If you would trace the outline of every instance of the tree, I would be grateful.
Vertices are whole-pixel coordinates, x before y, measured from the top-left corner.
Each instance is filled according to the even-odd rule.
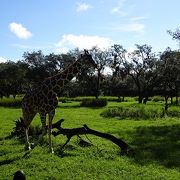
[[[58,73],[58,71],[62,70],[63,68],[62,61],[62,57],[61,55],[57,55],[53,53],[50,54],[45,56],[44,59],[45,62],[44,63],[45,68],[48,74],[48,76],[52,76]]]
[[[100,94],[101,94],[100,89],[101,89],[100,85],[101,87],[101,82],[103,77],[102,76],[103,71],[107,65],[108,63],[109,58],[109,54],[108,50],[104,50],[104,51],[99,48],[96,46],[95,46],[90,50],[90,54],[91,54],[93,59],[97,65],[97,77],[96,92],[96,98],[97,100]]]
[[[176,40],[180,42],[180,29],[178,27],[174,32],[170,30],[166,31],[172,36],[173,40]]]
[[[115,44],[111,47],[110,52],[111,58],[109,60],[109,65],[113,73],[113,77],[119,76],[120,74],[123,75],[122,69],[123,67],[123,65],[126,60],[126,58],[127,50],[122,47],[124,46],[117,44]]]
[[[2,96],[6,96],[8,97],[11,95],[13,95],[15,99],[15,97],[17,94],[22,92],[22,88],[24,83],[25,77],[27,70],[27,66],[25,66],[25,64],[19,61],[17,62],[8,61],[8,62],[0,64],[0,84],[1,98]]]
[[[63,70],[70,64],[75,60],[75,58],[72,53],[68,52],[70,53],[64,54],[56,54],[52,53],[50,54],[45,56],[44,59],[45,63],[44,65],[46,70],[48,74],[48,76],[50,76],[54,75]]]
[[[146,103],[157,82],[156,80],[158,73],[156,70],[156,67],[157,61],[155,53],[152,52],[152,47],[148,45],[137,45],[136,43],[136,50],[128,54],[128,60],[125,61],[124,66],[127,72],[132,78],[137,88],[138,96],[139,96],[138,101],[140,103],[142,103],[144,97],[144,103]]]
[[[127,50],[122,47],[124,46],[117,44],[115,44],[111,47],[110,52],[111,57],[109,60],[109,65],[113,73],[112,74],[111,82],[112,86],[112,93],[118,97],[120,100],[120,96],[122,96],[124,101],[124,96],[127,95],[129,95],[130,91],[128,91],[128,89],[132,89],[132,87],[130,87],[128,75],[126,68],[125,69],[124,65],[126,61]]]
[[[176,105],[178,102],[178,92],[180,84],[179,82],[180,78],[180,52],[176,51],[173,51],[169,48],[167,48],[160,56],[160,60],[158,69],[159,73],[159,85],[163,92],[163,94],[165,98],[166,105],[167,107],[168,101],[167,103],[169,96],[172,99],[173,96],[176,96]]]
[[[42,52],[42,51],[39,50],[39,51],[27,52],[26,51],[23,55],[24,60],[22,61],[28,65],[27,79],[30,81],[28,82],[30,87],[29,88],[34,85],[40,82],[44,79],[49,75],[46,69],[45,62],[45,57]]]

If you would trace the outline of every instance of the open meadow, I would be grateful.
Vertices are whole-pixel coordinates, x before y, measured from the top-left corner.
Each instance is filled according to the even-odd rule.
[[[28,180],[33,179],[74,179],[122,179],[132,180],[139,179],[151,179],[173,180],[180,179],[180,119],[177,117],[164,116],[164,117],[153,117],[152,119],[147,116],[143,119],[134,116],[134,118],[122,118],[102,115],[108,109],[116,109],[122,107],[134,107],[145,110],[151,114],[151,112],[157,112],[162,111],[163,104],[156,102],[148,102],[147,105],[140,105],[135,102],[108,102],[107,107],[95,108],[80,107],[80,102],[76,101],[70,101],[72,102],[60,103],[53,121],[55,122],[62,118],[66,121],[61,125],[65,128],[69,128],[82,127],[85,123],[92,129],[111,134],[122,139],[134,149],[135,154],[131,156],[124,155],[120,155],[120,150],[118,146],[107,140],[91,135],[81,136],[84,140],[92,144],[92,146],[82,147],[78,144],[78,140],[76,136],[68,143],[63,152],[60,149],[61,145],[66,141],[66,137],[62,135],[53,138],[54,154],[48,153],[48,147],[47,138],[44,136],[44,141],[33,149],[29,154],[25,155],[24,146],[24,140],[10,136],[15,125],[14,121],[19,119],[21,115],[21,108],[0,107],[0,179],[12,179],[14,173],[20,169],[24,171]],[[41,126],[38,114],[31,125],[35,126]],[[169,107],[169,111],[175,111],[180,115],[180,107]]]

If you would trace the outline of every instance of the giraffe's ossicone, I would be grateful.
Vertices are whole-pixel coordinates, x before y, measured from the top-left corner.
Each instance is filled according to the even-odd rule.
[[[42,125],[42,136],[41,134],[36,144],[37,144],[47,132],[48,131],[49,147],[51,152],[53,152],[51,137],[52,123],[53,118],[55,114],[55,110],[58,104],[57,93],[62,91],[65,85],[78,73],[79,73],[84,65],[95,68],[97,66],[96,65],[88,51],[84,51],[86,52],[78,58],[74,63],[67,67],[64,71],[46,79],[44,81],[34,88],[26,93],[22,101],[22,109],[24,125],[25,125],[26,144],[25,148],[27,149],[31,149],[31,145],[29,141],[28,130],[31,123],[34,117],[39,112]],[[48,114],[48,129],[46,127],[46,117]]]

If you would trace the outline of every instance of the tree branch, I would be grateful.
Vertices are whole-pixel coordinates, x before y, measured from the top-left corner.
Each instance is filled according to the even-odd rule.
[[[125,154],[128,155],[133,153],[132,147],[131,149],[130,146],[122,140],[112,135],[107,133],[103,133],[92,129],[87,126],[86,124],[79,128],[71,128],[73,129],[62,128],[61,125],[64,120],[63,118],[56,123],[53,124],[52,127],[58,129],[58,131],[56,132],[53,131],[52,134],[55,136],[62,134],[66,136],[67,137],[67,141],[65,143],[62,147],[62,150],[65,147],[72,137],[76,135],[91,134],[105,139],[109,140],[121,148],[121,154]]]

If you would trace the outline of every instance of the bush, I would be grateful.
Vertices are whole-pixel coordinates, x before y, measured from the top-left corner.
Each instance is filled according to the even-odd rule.
[[[59,97],[59,101],[62,102],[60,101],[64,101],[64,99],[67,101],[77,101],[77,102],[85,100],[91,100],[96,98],[93,96],[78,96],[76,97]],[[106,99],[107,101],[114,102],[121,102],[123,101],[121,96],[120,100],[117,96],[99,96],[99,99]],[[134,101],[134,98],[130,97],[125,97],[124,102]]]
[[[69,103],[70,102],[70,98],[66,97],[61,97],[63,98],[59,98],[59,101],[63,103]]]
[[[125,118],[134,119],[152,119],[161,118],[163,116],[163,112],[161,108],[148,107],[144,105],[139,105],[135,106],[123,106],[115,108],[111,108],[107,110],[100,114],[104,117],[118,117],[120,119],[127,119]]]
[[[83,99],[81,103],[80,102],[80,106],[85,107],[103,107],[107,105],[107,100],[105,99]]]
[[[167,116],[171,117],[175,117],[180,118],[180,110],[179,106],[173,106],[169,108],[167,114]]]
[[[157,102],[163,102],[164,101],[164,97],[158,96],[154,96],[152,99],[152,101]]]
[[[20,119],[14,121],[15,123],[15,127],[14,127],[12,132],[11,133],[12,136],[16,136],[21,138],[25,137],[25,134],[24,129],[25,125],[22,118],[20,116]],[[38,137],[36,136],[42,134],[42,129],[38,126],[33,127],[31,124],[29,127],[29,133],[28,131],[29,136],[31,136]]]
[[[22,99],[20,98],[15,98],[17,99],[11,98],[4,98],[0,100],[0,106],[7,107],[21,107],[21,103]]]

